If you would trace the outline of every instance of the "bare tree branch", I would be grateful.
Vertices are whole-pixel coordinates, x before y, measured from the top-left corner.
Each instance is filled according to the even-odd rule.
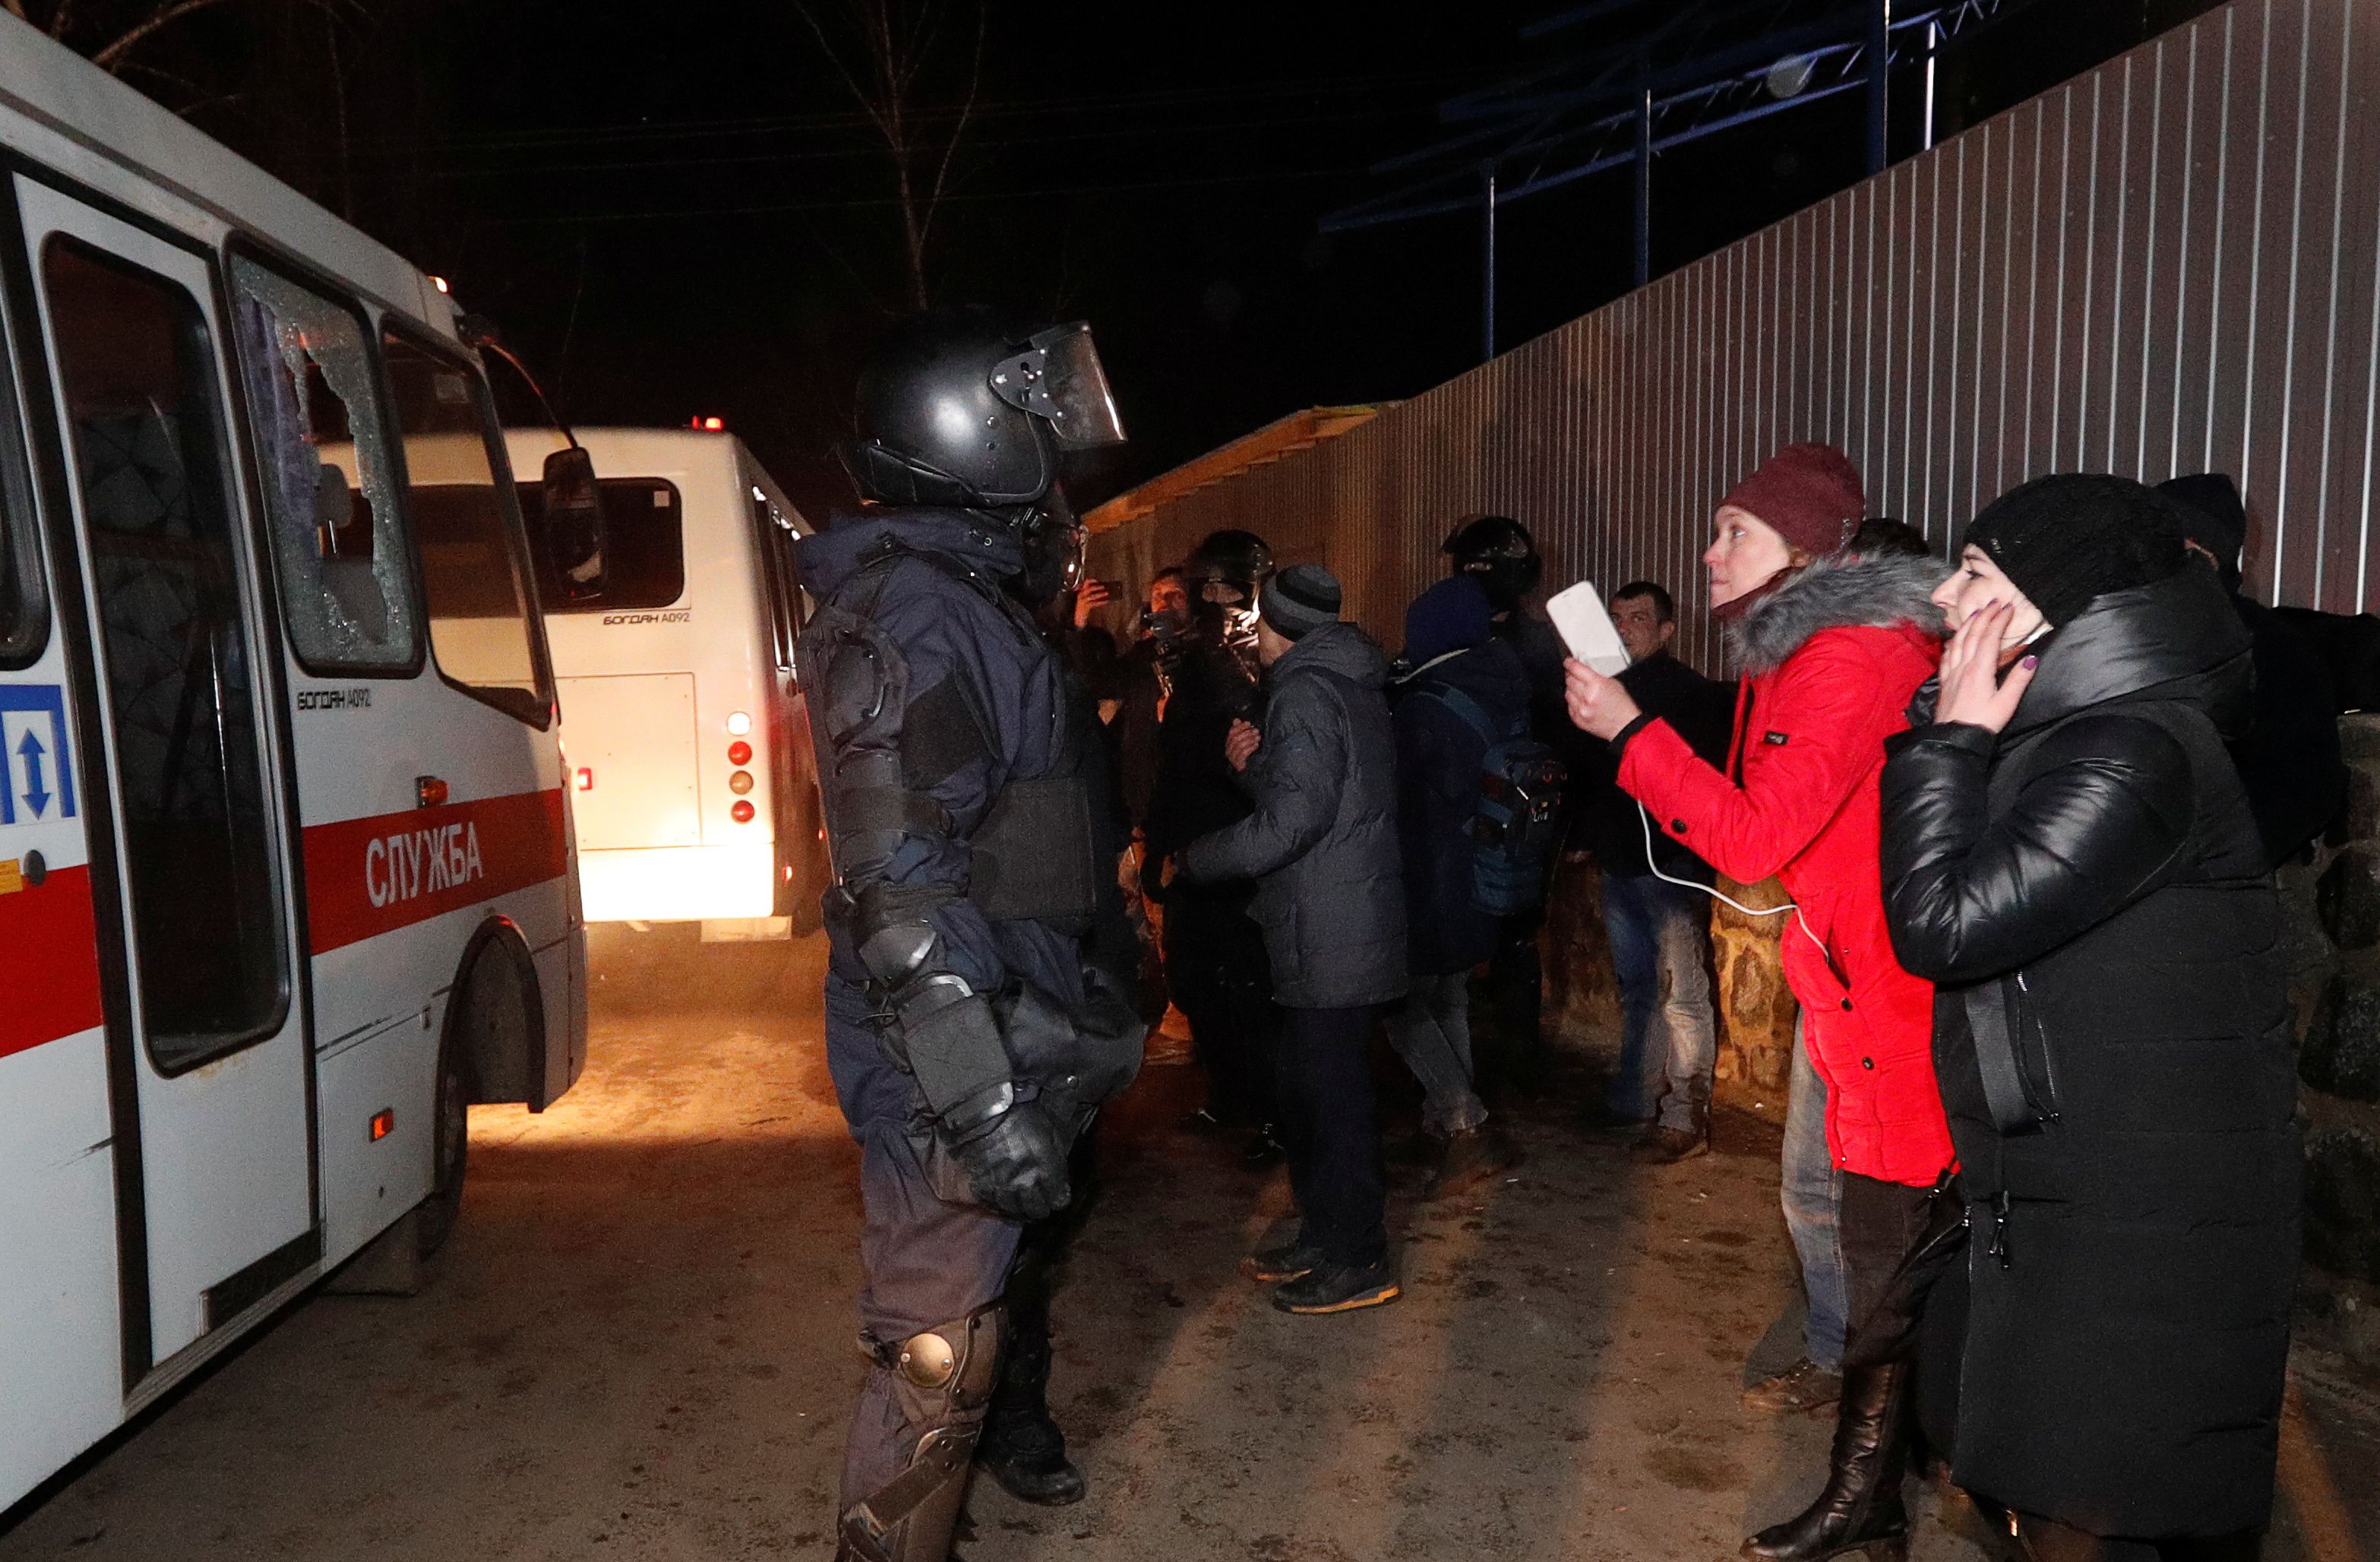
[[[90,56],[93,64],[111,71],[115,70],[128,53],[152,33],[189,14],[227,3],[229,0],[174,0],[159,8]],[[65,15],[67,6],[61,5],[60,15]]]
[[[155,32],[193,13],[228,4],[232,0],[158,0],[147,15],[88,55],[92,63],[113,73],[121,72],[128,55]],[[47,25],[52,37],[65,41],[74,18],[77,0],[60,0]],[[334,18],[345,10],[360,16],[367,9],[363,0],[301,0]],[[20,17],[22,0],[4,0]]]
[[[966,94],[961,104],[956,121],[946,140],[931,189],[927,198],[924,215],[924,229],[929,233],[933,217],[943,195],[953,157],[978,100],[988,26],[988,14],[979,4],[977,10],[977,29]]]
[[[948,189],[956,153],[978,101],[988,27],[988,6],[975,0],[976,29],[964,96],[947,133],[937,129],[941,116],[920,99],[943,51],[950,11],[940,0],[854,0],[844,9],[857,44],[840,44],[813,0],[792,0],[826,58],[883,144],[892,174],[912,308],[923,309],[930,302],[927,259],[935,216]]]
[[[811,6],[804,0],[795,0],[795,9],[803,18],[817,38],[822,53],[842,79],[848,92],[880,131],[882,127],[875,99],[861,87],[840,52],[830,39]]]

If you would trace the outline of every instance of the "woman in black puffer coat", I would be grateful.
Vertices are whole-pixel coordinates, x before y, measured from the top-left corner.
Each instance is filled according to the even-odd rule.
[[[1958,631],[1945,658],[1934,720],[1891,740],[1882,785],[1884,882],[1894,946],[1909,970],[1937,982],[1936,1056],[1972,1223],[1965,1258],[1930,1299],[1923,1389],[1928,1429],[1949,1451],[1954,1480],[2009,1509],[2034,1558],[2204,1556],[2216,1537],[2247,1556],[2269,1517],[2298,1239],[2301,1153],[2275,895],[2224,734],[2249,708],[2249,640],[2210,572],[2189,566],[2169,501],[2126,479],[2044,478],[2006,494],[1970,525],[1962,567],[1937,596]]]

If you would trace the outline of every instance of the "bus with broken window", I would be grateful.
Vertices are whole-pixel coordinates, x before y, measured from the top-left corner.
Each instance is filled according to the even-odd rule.
[[[434,1248],[456,1216],[472,1102],[547,1106],[571,1086],[585,1058],[585,951],[552,680],[513,476],[481,370],[436,281],[13,17],[0,24],[0,1509],[375,1239]]]

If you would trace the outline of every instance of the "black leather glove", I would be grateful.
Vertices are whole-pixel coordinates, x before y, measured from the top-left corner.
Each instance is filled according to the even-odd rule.
[[[1072,1200],[1066,1151],[1047,1115],[1038,1102],[1017,1102],[960,1140],[942,1134],[942,1147],[965,1173],[977,1200],[993,1212],[1026,1223],[1046,1219],[1062,1210]]]

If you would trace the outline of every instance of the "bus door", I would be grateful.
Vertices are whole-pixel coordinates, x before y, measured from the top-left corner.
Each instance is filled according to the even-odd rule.
[[[15,184],[43,321],[58,444],[76,525],[54,529],[57,557],[78,562],[80,597],[60,591],[59,620],[81,619],[85,668],[72,702],[92,858],[111,864],[97,913],[126,975],[108,994],[107,1031],[118,1088],[114,1108],[117,1154],[128,1385],[304,1272],[319,1256],[306,1039],[293,995],[294,912],[278,742],[263,682],[257,567],[236,480],[223,344],[209,266],[201,257],[20,176]]]

